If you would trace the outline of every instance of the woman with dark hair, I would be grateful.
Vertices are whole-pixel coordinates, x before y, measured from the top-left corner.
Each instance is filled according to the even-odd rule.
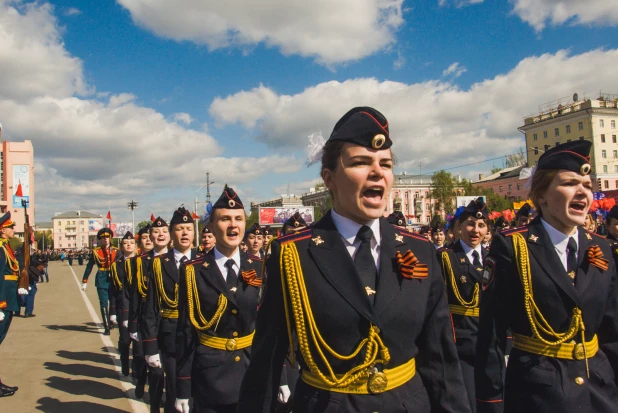
[[[390,225],[383,217],[394,178],[388,122],[381,113],[367,106],[351,110],[338,122],[323,149],[321,177],[333,198],[333,208],[316,224],[306,229],[274,240],[271,245],[272,253],[266,264],[268,279],[263,300],[258,315],[250,365],[242,384],[238,412],[272,412],[279,394],[281,372],[286,354],[299,357],[301,372],[292,404],[294,413],[341,412],[353,413],[376,412],[394,413],[471,412],[457,356],[442,277],[433,246],[427,239]]]
[[[618,289],[616,269],[611,248],[606,240],[582,228],[592,200],[589,158],[591,141],[576,141],[563,144],[544,153],[540,158],[532,180],[530,197],[540,214],[527,226],[505,231],[494,237],[489,255],[484,262],[483,283],[475,371],[477,407],[479,412],[581,412],[610,413],[618,410],[618,390],[615,379],[618,372]],[[506,367],[504,352],[509,328],[513,337],[513,347]]]

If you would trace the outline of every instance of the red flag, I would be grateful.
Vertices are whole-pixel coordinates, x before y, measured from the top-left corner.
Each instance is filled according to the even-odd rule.
[[[195,219],[199,219],[199,215],[198,215],[194,212],[192,212],[192,218]]]
[[[106,217],[110,222],[112,219],[111,212],[112,211],[108,209],[108,212]]]
[[[15,196],[22,197],[23,197],[23,192],[21,183],[19,180],[18,186],[16,191]]]
[[[151,222],[154,222],[156,219],[154,215],[154,214],[151,213],[151,217],[150,218]]]

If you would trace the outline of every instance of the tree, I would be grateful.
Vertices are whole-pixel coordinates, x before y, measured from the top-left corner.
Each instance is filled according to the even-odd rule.
[[[490,188],[475,187],[470,180],[463,179],[461,183],[461,189],[463,190],[463,194],[467,196],[485,196],[486,198],[487,207],[489,211],[502,211],[506,209],[512,209],[512,202],[505,197],[503,197],[497,194]]]
[[[314,206],[314,215],[313,219],[315,223],[316,222],[323,218],[327,211],[331,209],[332,207],[332,197],[329,195],[325,200],[324,204],[318,206]]]
[[[136,233],[140,230],[147,226],[147,225],[152,223],[151,222],[150,220],[145,220],[147,221],[142,221],[137,224],[136,227],[137,227],[135,231]]]
[[[251,214],[247,218],[246,222],[246,226],[247,230],[249,228],[256,223],[259,223],[259,212],[256,208],[256,210],[252,210]],[[244,236],[244,234],[242,234],[240,235]]]
[[[512,154],[513,155],[508,155],[506,161],[506,167],[513,167],[525,165],[527,163],[526,158],[526,156],[522,148],[520,148],[518,153]]]
[[[436,214],[440,211],[444,211],[447,213],[453,209],[453,201],[455,189],[455,179],[450,173],[443,170],[441,170],[434,173],[432,177],[431,190],[430,197],[436,200]]]
[[[51,229],[44,231],[35,231],[35,240],[37,244],[37,249],[41,250],[46,249],[53,249],[53,238]]]
[[[492,175],[502,170],[502,168],[497,167],[493,166],[491,170],[491,173],[490,174]]]

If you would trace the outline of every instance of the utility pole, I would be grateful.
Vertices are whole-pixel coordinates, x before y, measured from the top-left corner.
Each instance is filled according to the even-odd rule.
[[[132,226],[133,232],[136,232],[135,226],[134,211],[138,206],[138,202],[133,200],[127,203],[128,209],[130,209],[132,212]]]
[[[208,204],[211,200],[210,187],[215,182],[211,182],[209,178],[209,172],[207,172],[206,175],[207,178],[206,181],[207,192],[206,197],[206,201]]]
[[[194,204],[195,212],[197,215],[198,205],[198,197],[197,199],[198,194],[202,189],[206,187],[207,189],[207,202],[210,202],[210,185],[215,184],[209,180],[209,172],[206,173],[207,182],[198,189],[195,194]],[[199,228],[198,221],[200,220],[196,220],[195,223],[195,247],[199,246]]]

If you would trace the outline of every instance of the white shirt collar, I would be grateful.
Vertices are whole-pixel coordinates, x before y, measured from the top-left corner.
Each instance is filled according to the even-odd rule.
[[[225,265],[229,258],[234,261],[234,268],[237,273],[240,268],[241,259],[240,258],[240,250],[241,249],[237,248],[235,253],[230,257],[226,256],[219,251],[215,244],[214,251],[215,261],[220,269],[225,268]],[[224,278],[228,271],[223,272]]]
[[[340,234],[348,243],[350,245],[354,244],[358,232],[363,225],[356,222],[346,217],[337,214],[333,207],[331,210],[331,216],[334,224],[337,230]],[[373,238],[378,246],[380,244],[381,236],[379,219],[375,219],[364,225],[369,226],[373,233]]]
[[[483,263],[482,246],[481,244],[478,245],[474,248],[473,248],[467,244],[461,239],[459,241],[464,251],[470,262],[471,263],[473,263],[474,259],[473,254],[472,256],[473,251],[477,251],[481,264]]]
[[[181,253],[175,249],[173,249],[174,256],[177,267],[179,267],[182,257],[186,257],[188,259],[186,260],[191,260],[191,249],[190,249],[184,254]]]
[[[572,237],[575,241],[579,250],[578,232],[576,228],[573,234],[567,235],[556,229],[549,224],[543,219],[541,217],[541,222],[543,226],[547,232],[558,253],[562,256],[567,254],[567,250],[568,240]]]

